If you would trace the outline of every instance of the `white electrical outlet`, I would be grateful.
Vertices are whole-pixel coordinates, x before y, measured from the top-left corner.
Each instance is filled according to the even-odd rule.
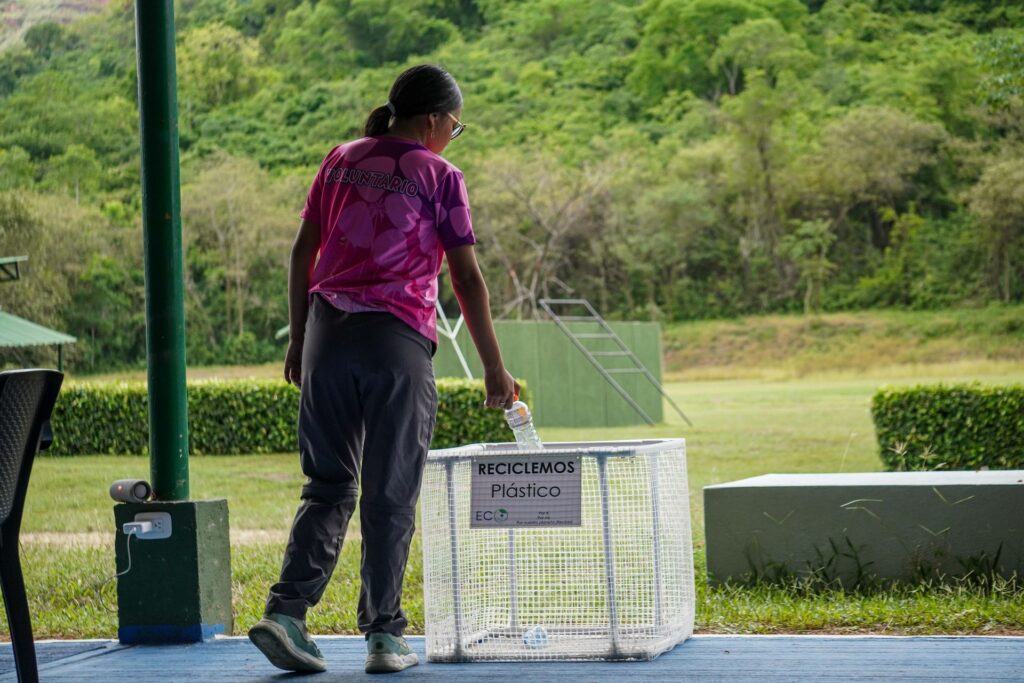
[[[171,536],[172,525],[170,513],[165,512],[149,512],[145,513],[137,513],[133,521],[140,522],[147,521],[152,524],[152,530],[137,534],[138,540],[153,540],[167,538]]]

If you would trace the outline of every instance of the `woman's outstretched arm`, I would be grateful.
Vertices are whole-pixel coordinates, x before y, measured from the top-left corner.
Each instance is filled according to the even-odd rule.
[[[453,289],[458,300],[468,328],[484,368],[487,397],[485,403],[488,407],[508,409],[521,389],[504,367],[499,346],[492,322],[489,304],[489,294],[472,245],[463,245],[446,252]]]

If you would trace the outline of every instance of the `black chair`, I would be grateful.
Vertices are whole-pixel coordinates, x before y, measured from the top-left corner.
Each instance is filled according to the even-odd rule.
[[[37,683],[38,674],[31,623],[19,555],[19,536],[23,509],[33,461],[38,451],[49,447],[52,442],[49,421],[64,375],[56,370],[33,370],[0,371],[0,581],[11,637],[18,680],[24,683]]]

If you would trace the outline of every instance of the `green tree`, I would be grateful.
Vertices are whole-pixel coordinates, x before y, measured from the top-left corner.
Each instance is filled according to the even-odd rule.
[[[138,116],[134,104],[129,100],[111,92],[106,85],[86,82],[65,71],[47,70],[24,79],[16,91],[5,99],[0,107],[0,147],[20,146],[37,161],[61,154],[72,144],[79,144],[94,150],[99,158],[107,163],[123,163],[138,154]]]
[[[605,291],[604,310],[612,310],[609,299],[621,299],[620,309],[627,318],[676,319],[680,314],[678,296],[700,261],[700,242],[705,235],[714,234],[716,213],[706,185],[697,168],[699,159],[681,152],[671,144],[666,144],[643,160],[620,158],[612,177],[605,232],[587,236],[586,243],[599,257],[593,265],[586,261],[588,291]]]
[[[13,189],[28,187],[33,184],[36,168],[29,155],[25,150],[17,146],[6,149],[0,149],[0,192]]]
[[[255,161],[219,153],[188,172],[189,180],[182,188],[182,217],[190,282],[187,286],[197,319],[214,340],[223,340],[225,335],[241,335],[246,331],[249,311],[256,309],[262,328],[258,331],[269,336],[274,317],[265,315],[271,310],[284,320],[280,307],[284,304],[285,276],[283,269],[287,260],[287,250],[297,225],[294,203],[301,197],[291,186],[272,179]],[[279,299],[275,301],[258,300],[254,295],[258,276],[269,271],[266,264],[275,264],[278,270],[269,269],[279,284]],[[206,292],[194,290],[196,282],[203,283]]]
[[[978,39],[978,56],[984,75],[977,87],[983,102],[992,107],[1003,107],[1011,100],[1024,97],[1024,28],[997,31]]]
[[[844,293],[843,287],[834,287],[832,301],[839,306],[864,308],[897,306],[918,309],[948,307],[964,301],[983,300],[989,296],[984,249],[971,215],[963,211],[947,219],[927,218],[917,213],[912,204],[904,214],[890,209],[883,210],[883,219],[892,225],[889,245],[884,250],[881,262],[872,272],[857,279],[855,286]]]
[[[947,0],[942,3],[942,13],[952,20],[974,29],[981,33],[1000,28],[1019,27],[1024,21],[1024,8],[1012,0],[971,0],[971,2],[962,2],[955,0]]]
[[[755,3],[747,0],[648,0],[640,10],[643,23],[642,36],[634,55],[634,67],[628,83],[651,104],[673,90],[690,90],[701,96],[713,96],[720,79],[710,72],[708,64],[720,41],[732,28],[748,20],[767,17],[767,12]]]
[[[312,3],[306,0],[287,13],[283,26],[273,45],[273,55],[287,73],[296,75],[304,81],[313,82],[338,79],[354,67],[357,61],[357,53],[345,29],[345,8],[343,4],[329,0]]]
[[[390,62],[400,62],[414,55],[425,55],[459,35],[458,29],[451,21],[435,14],[435,7],[444,3],[425,3],[412,0],[350,0],[345,17],[345,23],[349,39],[359,52],[360,62],[366,65],[377,66]]]
[[[183,37],[177,53],[177,70],[180,99],[183,105],[183,115],[190,120],[194,113],[204,112],[212,108],[234,102],[255,92],[267,75],[266,71],[259,68],[259,46],[255,40],[244,36],[236,29],[220,23],[215,23],[190,29]]]
[[[133,367],[144,361],[146,356],[145,319],[145,296],[144,273],[141,261],[141,245],[136,243],[139,249],[124,253],[120,249],[92,253],[86,261],[71,294],[65,317],[69,328],[78,338],[78,355],[82,366],[92,371]]]
[[[0,250],[7,254],[13,253],[24,254],[35,246],[37,237],[33,232],[33,223],[31,214],[23,201],[15,193],[5,192],[0,195]]]
[[[969,206],[976,219],[989,251],[990,275],[1003,302],[1010,302],[1016,291],[1016,283],[1020,278],[1021,264],[1024,259],[1024,186],[1024,159],[1014,158],[995,163],[988,167],[968,195]]]
[[[786,124],[802,94],[813,97],[790,72],[782,72],[774,86],[760,69],[750,69],[746,89],[735,96],[725,98],[721,110],[734,152],[729,180],[736,194],[736,200],[730,210],[745,227],[744,238],[749,245],[749,253],[763,254],[770,257],[782,232],[787,210],[783,179],[795,152],[789,128]]]
[[[783,237],[780,243],[780,251],[794,263],[798,271],[800,280],[805,287],[803,303],[805,316],[820,310],[821,300],[825,282],[837,265],[828,259],[828,250],[836,238],[830,229],[828,220],[813,220],[811,221],[796,221],[794,230]]]
[[[76,333],[66,327],[65,312],[84,266],[82,255],[113,250],[117,241],[110,236],[108,223],[96,208],[76,205],[65,197],[40,195],[20,191],[0,194],[0,254],[24,254],[30,257],[20,281],[0,288],[0,308],[42,324]],[[69,350],[69,360],[76,358],[79,351],[73,348]]]
[[[709,60],[710,68],[725,75],[730,94],[722,98],[721,113],[732,147],[728,179],[735,195],[729,210],[742,227],[739,249],[742,258],[744,289],[762,310],[771,308],[775,302],[791,296],[783,261],[776,253],[776,244],[783,231],[789,209],[787,194],[787,176],[799,144],[800,129],[798,113],[814,107],[816,94],[801,77],[812,67],[813,60],[800,37],[787,33],[782,24],[773,18],[748,20],[728,31]]]
[[[82,145],[74,144],[68,146],[64,153],[50,158],[46,165],[46,172],[43,186],[64,189],[74,196],[76,205],[80,204],[82,193],[88,196],[95,193],[100,187],[102,176],[102,167],[94,151]]]
[[[500,150],[487,159],[488,173],[474,196],[474,210],[480,235],[487,246],[486,258],[497,283],[495,305],[499,317],[535,318],[539,316],[536,300],[571,290],[560,277],[572,257],[571,246],[576,237],[595,238],[604,226],[603,208],[606,202],[610,168],[596,165],[579,168],[568,167],[551,154],[537,153],[529,155]]]
[[[741,73],[755,69],[773,86],[781,73],[787,71],[798,73],[809,71],[815,58],[807,49],[801,37],[787,33],[779,21],[772,18],[750,20],[730,29],[722,39],[709,61],[710,71],[720,72],[726,77],[729,95],[736,95],[739,90]]]
[[[40,66],[40,62],[32,52],[26,49],[15,47],[0,51],[0,97],[6,96],[15,90],[21,79],[36,72]]]
[[[42,60],[49,60],[58,52],[67,48],[68,42],[65,27],[52,21],[44,21],[29,28],[24,35],[24,41],[26,46],[34,55]]]
[[[872,244],[880,250],[887,246],[889,224],[881,218],[883,209],[901,207],[916,199],[920,188],[913,180],[922,169],[937,163],[940,147],[947,140],[942,126],[917,120],[908,114],[888,108],[864,107],[850,110],[840,118],[826,125],[822,132],[820,148],[801,160],[797,192],[804,207],[828,214],[841,242],[847,247],[858,244]],[[850,215],[859,210],[869,225],[866,240],[850,233],[849,229],[859,229],[861,225],[849,223]]]

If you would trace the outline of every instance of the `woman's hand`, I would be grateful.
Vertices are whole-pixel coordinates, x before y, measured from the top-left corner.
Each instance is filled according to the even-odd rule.
[[[502,409],[509,409],[518,396],[521,388],[509,372],[503,366],[500,370],[485,372],[485,383],[486,395],[485,406],[489,408]]]
[[[301,382],[301,362],[303,343],[303,339],[290,339],[287,348],[284,366],[284,379],[289,383],[299,387]]]

